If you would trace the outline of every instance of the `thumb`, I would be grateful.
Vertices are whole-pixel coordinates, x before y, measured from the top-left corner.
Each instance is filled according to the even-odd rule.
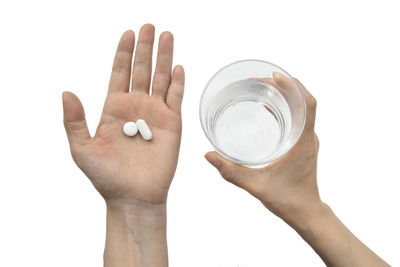
[[[228,181],[248,191],[248,179],[251,174],[251,169],[242,166],[232,162],[226,159],[217,153],[218,152],[212,151],[214,152],[209,152],[205,154],[205,158],[218,170],[223,178]]]
[[[64,124],[69,141],[71,146],[76,142],[85,140],[91,137],[88,130],[83,107],[80,101],[77,96],[70,92],[63,92],[62,96],[64,117]]]

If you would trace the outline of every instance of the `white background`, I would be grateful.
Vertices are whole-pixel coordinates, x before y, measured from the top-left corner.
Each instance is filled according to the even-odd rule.
[[[172,1],[42,1],[1,1],[0,8],[0,114],[1,118],[0,143],[1,162],[0,169],[0,266],[101,266],[105,234],[105,204],[88,180],[72,161],[62,123],[61,92],[66,89],[75,92],[83,102],[91,133],[96,129],[105,96],[114,53],[120,36],[127,29],[138,30],[143,23],[152,22],[158,34],[167,29],[175,34],[175,63],[184,65],[187,75],[183,112],[184,130],[179,164],[168,198],[168,233],[170,266],[176,267],[324,266],[322,262],[310,247],[287,225],[269,212],[253,197],[223,180],[214,168],[204,160],[203,154],[212,148],[202,132],[198,116],[198,105],[201,92],[210,76],[224,65],[240,59],[257,58],[276,63],[301,80],[318,100],[316,131],[321,141],[318,177],[321,197],[356,235],[378,254],[394,266],[400,265],[398,251],[400,218],[399,213],[400,195],[399,155],[400,147],[399,105],[400,90],[399,73],[400,51],[398,1]]]

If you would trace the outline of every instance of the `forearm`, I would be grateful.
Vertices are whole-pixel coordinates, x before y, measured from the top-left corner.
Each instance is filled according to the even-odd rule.
[[[289,223],[302,237],[316,252],[327,265],[328,266],[338,266],[342,267],[351,266],[390,266],[385,262],[358,239],[357,239],[335,215],[329,207],[329,206],[321,202],[318,209],[314,211],[314,215],[301,218],[301,220],[293,221]]]
[[[168,266],[167,242],[166,237],[166,209],[165,204],[153,205],[141,204],[126,200],[123,204],[119,201],[107,201],[107,223],[106,244],[104,254],[104,267],[123,267],[127,266],[134,267],[161,267]]]

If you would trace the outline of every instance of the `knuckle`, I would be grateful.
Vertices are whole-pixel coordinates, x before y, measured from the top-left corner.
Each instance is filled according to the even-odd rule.
[[[78,131],[85,130],[86,128],[86,120],[76,121],[65,121],[64,119],[64,125],[68,132],[69,131]]]
[[[153,82],[169,82],[170,80],[170,74],[163,72],[157,72],[154,76]]]
[[[235,172],[230,169],[231,168],[222,167],[220,170],[221,176],[226,180],[230,182],[235,183],[236,178],[235,176]]]
[[[317,101],[315,97],[311,95],[309,97],[309,102],[308,100],[310,107],[314,110],[315,110],[317,106]]]
[[[178,100],[182,100],[183,98],[183,93],[179,92],[175,92],[174,95],[174,97],[178,99]]]
[[[221,175],[225,180],[229,181],[233,180],[230,172],[225,169],[221,169],[219,170]]]
[[[318,136],[314,133],[314,140],[317,150],[319,149],[320,143]]]

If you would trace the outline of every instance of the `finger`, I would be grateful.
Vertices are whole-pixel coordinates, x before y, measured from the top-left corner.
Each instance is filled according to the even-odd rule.
[[[314,129],[315,123],[316,111],[317,101],[305,87],[298,79],[294,78],[297,84],[298,84],[302,91],[305,98],[307,108],[306,121],[305,129],[311,131],[315,130]]]
[[[77,142],[84,141],[90,138],[90,136],[85,118],[84,110],[82,105],[80,101],[77,96],[70,92],[63,92],[62,98],[63,102],[64,124],[66,131],[71,147]]]
[[[296,84],[293,82],[294,81],[285,75],[278,72],[273,72],[273,79],[278,85],[279,86],[285,90],[288,91],[296,89]]]
[[[151,75],[152,69],[152,55],[153,51],[154,35],[155,29],[153,25],[149,24],[144,24],[140,31],[136,50],[135,54],[135,58],[133,67],[132,82],[132,91],[136,90],[148,93],[149,92]]]
[[[170,84],[171,78],[171,72],[173,56],[173,35],[169,32],[165,32],[160,35],[158,51],[157,60],[153,81],[152,90],[152,95],[161,98],[164,102],[166,99],[167,92]]]
[[[275,84],[275,83],[272,78],[248,78],[251,80],[256,80],[266,83]]]
[[[301,89],[304,96],[306,100],[315,100],[315,99],[298,79],[294,78],[293,79],[293,80],[286,76],[280,73],[276,72],[273,73],[273,78],[276,83],[283,88],[288,91],[297,89],[297,87]]]
[[[131,73],[132,55],[134,47],[135,40],[135,36],[133,31],[126,31],[122,36],[119,42],[117,50],[115,55],[114,60],[111,77],[110,80],[108,93],[118,92],[129,92],[130,79]]]
[[[307,100],[312,100],[316,102],[315,98],[314,97],[306,88],[297,78],[294,78],[294,79],[302,91]],[[316,103],[315,104],[316,106]]]
[[[251,186],[249,177],[251,176],[251,169],[241,166],[230,161],[226,159],[214,151],[215,152],[208,152],[205,157],[220,173],[223,178],[228,181],[248,191]]]
[[[283,88],[287,91],[289,95],[298,90],[299,87],[304,97],[306,104],[306,119],[305,130],[314,130],[315,119],[316,107],[316,102],[315,98],[311,95],[305,87],[299,80],[295,78],[291,79],[283,74],[277,72],[273,72],[273,77],[277,84]],[[287,100],[289,105],[292,106],[295,112],[299,112],[303,109],[302,105],[295,101],[294,102],[295,98],[288,97]]]
[[[286,99],[288,99],[288,92],[282,87],[272,78],[250,78],[252,79],[261,81],[265,83],[267,83],[271,85],[279,91],[285,98]]]
[[[317,149],[318,150],[319,150],[320,142],[318,137],[314,132],[315,137],[316,138],[314,138]]]
[[[185,77],[185,73],[183,67],[180,65],[178,65],[174,68],[171,81],[167,94],[166,103],[169,108],[179,114],[181,113],[181,106],[183,98],[184,91]]]

